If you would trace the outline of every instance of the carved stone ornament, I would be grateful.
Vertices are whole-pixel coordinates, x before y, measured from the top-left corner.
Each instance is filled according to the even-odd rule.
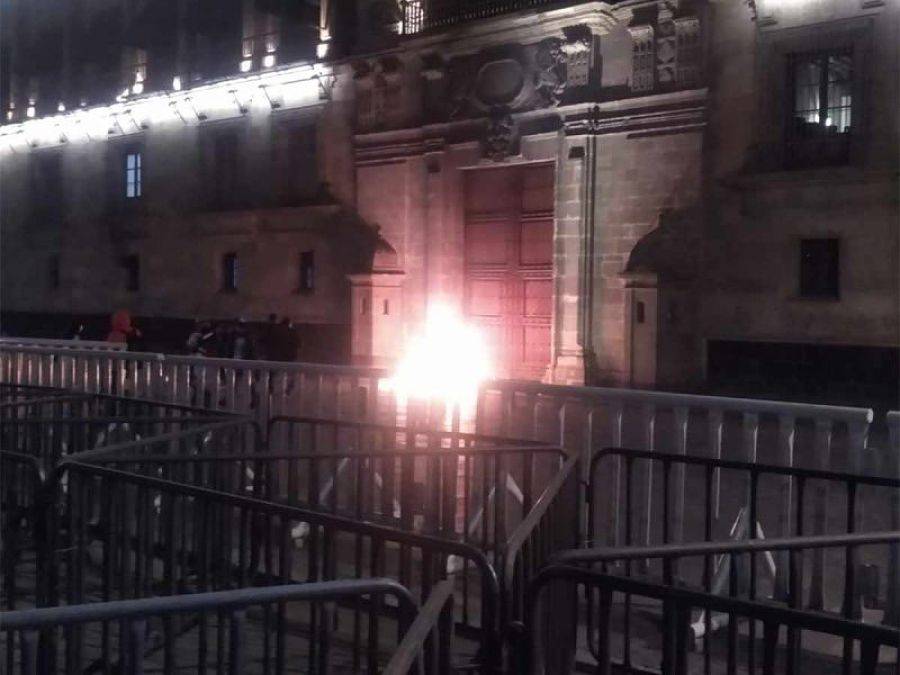
[[[543,107],[549,107],[558,105],[566,89],[566,56],[562,48],[562,40],[555,38],[548,38],[539,43],[535,55],[536,70],[534,74],[534,89]]]
[[[502,161],[513,154],[516,140],[516,132],[515,123],[508,109],[504,107],[497,107],[491,111],[489,121],[483,141],[483,151],[485,156],[494,161]]]

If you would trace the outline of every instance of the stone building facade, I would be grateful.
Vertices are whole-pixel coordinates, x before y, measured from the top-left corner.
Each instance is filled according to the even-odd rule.
[[[4,199],[3,311],[99,311],[129,301],[145,315],[243,314],[255,319],[273,311],[332,326],[349,344],[341,359],[360,364],[389,365],[435,303],[450,304],[483,329],[502,376],[561,382],[668,388],[764,384],[772,372],[804,386],[813,378],[894,384],[900,343],[898,261],[898,58],[900,3],[894,0],[645,0],[507,3],[412,0],[320,0],[313,8],[318,24],[310,37],[307,20],[248,0],[235,9],[241,28],[222,38],[238,71],[223,83],[300,71],[273,105],[270,86],[224,86],[232,98],[227,120],[191,118],[63,148],[78,208],[66,208],[66,226],[36,223],[20,213],[28,200]],[[85,167],[115,165],[109,154],[146,142],[147,208],[97,218]],[[4,126],[3,185],[6,196],[36,185],[28,167],[50,150],[43,141],[32,147],[10,132],[29,124]],[[104,273],[94,259],[120,260],[136,254],[159,282],[136,293],[115,289],[113,266]],[[322,285],[303,295],[289,290],[299,264],[291,258],[313,249]],[[18,290],[45,287],[41,261],[55,251],[71,280],[64,294]],[[229,252],[249,261],[238,293],[222,293],[220,267]],[[180,30],[170,63],[194,63],[198,52],[196,32]],[[241,156],[242,179],[217,172],[216,149]],[[291,44],[296,65],[263,63],[269,44]],[[225,182],[227,199],[212,210],[197,206],[210,185]],[[285,180],[305,195],[287,204],[276,194]],[[28,94],[5,91],[2,105],[28,106]],[[230,124],[239,140],[207,140]],[[180,0],[178,12],[191,18],[197,0]],[[292,142],[280,125],[306,127]],[[202,75],[181,91],[189,93],[206,82]],[[122,105],[141,102],[132,91]]]

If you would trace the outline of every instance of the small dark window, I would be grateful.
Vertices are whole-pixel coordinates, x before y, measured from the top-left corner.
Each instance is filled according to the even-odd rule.
[[[310,292],[314,290],[315,286],[315,254],[313,250],[303,251],[300,256],[299,277],[299,282],[298,287],[301,292]]]
[[[61,285],[60,266],[60,259],[59,255],[51,255],[48,262],[48,285],[51,290],[55,290],[59,289]]]
[[[126,151],[124,162],[125,190],[125,199],[136,199],[142,197],[142,153],[136,150]]]
[[[390,313],[389,302],[388,298],[383,301],[383,314],[385,315],[389,315]]]
[[[364,297],[361,300],[360,311],[362,315],[368,314],[369,306],[369,302],[368,298]]]
[[[140,269],[139,256],[135,254],[131,254],[124,257],[121,262],[125,278],[125,288],[129,291],[138,291],[140,288]]]
[[[238,261],[237,254],[233,252],[228,252],[223,255],[221,265],[222,279],[222,283],[221,287],[223,291],[233,292],[237,290],[238,286]]]
[[[639,301],[636,305],[636,323],[641,324],[645,323],[645,307],[644,303]]]
[[[806,298],[835,299],[839,297],[839,240],[832,238],[826,239],[807,239],[801,240],[800,249],[800,296]]]
[[[852,128],[853,57],[849,49],[793,55],[790,57],[791,109],[787,138],[788,164],[794,166],[812,166],[844,163],[848,160],[849,140]]]

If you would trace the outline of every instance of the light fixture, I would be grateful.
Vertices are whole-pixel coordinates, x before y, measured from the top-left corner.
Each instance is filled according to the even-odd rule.
[[[329,45],[328,42],[319,42],[316,49],[316,54],[318,59],[323,59],[327,57],[329,49]]]
[[[30,118],[34,118],[36,112],[35,107],[35,103],[34,99],[29,99],[28,105],[26,109],[26,117]]]
[[[272,110],[277,109],[281,107],[283,103],[283,100],[278,90],[273,91],[272,87],[262,84],[258,86],[263,92]]]
[[[60,101],[57,107],[57,111],[61,113],[66,111],[66,107],[64,103],[65,102]]]
[[[180,91],[181,89],[181,80],[180,76],[177,76],[177,75],[173,77],[172,82],[172,89],[176,91]]]
[[[243,115],[249,113],[249,107],[250,99],[245,102],[238,94],[238,90],[233,88],[230,92],[238,108],[239,112]]]
[[[8,109],[6,113],[6,118],[8,121],[12,120],[14,115],[14,111],[12,109]]]
[[[264,68],[272,68],[275,64],[275,54],[266,54],[262,60],[262,64]]]
[[[131,90],[133,94],[142,94],[144,87],[143,82],[137,80],[132,87]]]
[[[240,72],[245,73],[250,71],[252,66],[252,59],[245,59],[240,62]]]

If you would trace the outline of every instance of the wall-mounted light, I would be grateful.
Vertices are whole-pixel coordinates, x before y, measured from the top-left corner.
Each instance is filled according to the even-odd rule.
[[[316,54],[318,59],[324,59],[327,57],[329,50],[329,42],[319,42],[316,49]]]
[[[249,72],[252,67],[252,59],[245,59],[240,62],[239,66],[240,72],[245,73]]]
[[[275,64],[275,54],[266,54],[262,60],[262,64],[264,68],[272,68]]]
[[[173,77],[172,84],[172,89],[176,91],[180,91],[182,87],[181,80],[180,76],[175,76]]]
[[[61,113],[65,112],[66,108],[65,104],[61,101],[60,101],[57,106],[57,111]]]
[[[318,84],[318,96],[320,100],[331,100],[332,93],[337,79],[331,70],[327,70],[317,63],[314,67],[314,76]]]
[[[34,118],[36,113],[35,103],[35,99],[29,99],[28,105],[26,109],[26,117],[30,118]]]
[[[267,86],[267,85],[262,84],[258,86],[263,92],[272,110],[280,108],[283,104],[283,97],[280,90],[280,87]]]
[[[248,113],[250,104],[252,100],[252,93],[250,97],[240,95],[237,89],[231,89],[229,93],[232,95],[233,99],[237,106],[240,113],[243,115]]]

